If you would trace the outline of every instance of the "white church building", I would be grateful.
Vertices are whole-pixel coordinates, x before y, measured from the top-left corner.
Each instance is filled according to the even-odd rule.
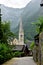
[[[18,39],[16,38],[14,38],[12,43],[10,44],[13,45],[24,45],[24,32],[22,22],[22,20],[20,20],[19,29],[19,34],[17,35],[19,35]]]

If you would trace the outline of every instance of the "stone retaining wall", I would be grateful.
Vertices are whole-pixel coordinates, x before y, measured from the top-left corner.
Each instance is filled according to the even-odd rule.
[[[43,31],[41,34],[40,32],[39,39],[39,46],[40,50],[39,48],[40,54],[39,52],[40,58],[39,57],[40,61],[40,65],[43,65]]]
[[[38,61],[38,65],[43,65],[43,32],[41,32],[39,36],[39,45],[37,47],[36,44],[33,50],[33,58],[37,63]]]

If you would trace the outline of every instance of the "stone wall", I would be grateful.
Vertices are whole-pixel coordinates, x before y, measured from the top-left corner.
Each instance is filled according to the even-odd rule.
[[[40,58],[39,56],[40,65],[43,65],[43,31],[41,34],[40,32],[39,39],[39,49],[40,47],[39,52]]]
[[[38,46],[35,45],[33,51],[33,58],[35,62],[38,62]]]
[[[34,47],[33,52],[33,58],[37,63],[38,61],[38,65],[43,65],[43,32],[41,32],[39,36],[39,45]]]

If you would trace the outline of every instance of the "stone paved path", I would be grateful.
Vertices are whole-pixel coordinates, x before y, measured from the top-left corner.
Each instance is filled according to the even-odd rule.
[[[32,57],[24,57],[22,58],[18,58],[18,60],[11,65],[36,65],[36,63],[34,62]]]
[[[14,58],[7,62],[2,65],[37,65],[34,61],[32,57],[23,57],[19,58]]]

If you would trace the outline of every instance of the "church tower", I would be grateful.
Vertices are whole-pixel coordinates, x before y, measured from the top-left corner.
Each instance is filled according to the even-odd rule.
[[[20,20],[20,24],[19,31],[19,45],[24,45],[24,32],[22,24],[22,20]]]

